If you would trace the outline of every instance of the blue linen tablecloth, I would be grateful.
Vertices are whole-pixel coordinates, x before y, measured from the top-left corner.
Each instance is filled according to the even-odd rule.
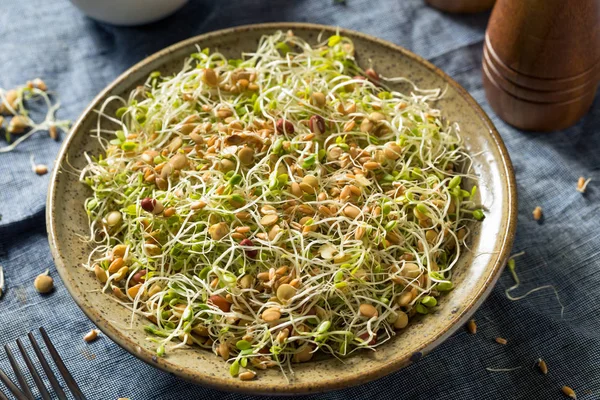
[[[481,81],[482,39],[489,14],[466,16],[447,15],[425,6],[421,0],[348,0],[346,5],[335,4],[330,0],[262,1],[193,1],[167,20],[136,28],[121,28],[100,24],[85,17],[66,0],[0,0],[0,87],[9,88],[36,77],[43,77],[50,88],[61,95],[62,104],[58,118],[74,120],[100,90],[130,66],[166,46],[200,33],[230,26],[269,21],[302,21],[341,26],[374,35],[405,47],[433,62],[464,86],[492,117],[510,152],[517,177],[519,196],[519,220],[514,252],[526,252],[516,263],[522,285],[515,295],[540,285],[555,285],[564,307],[564,316],[552,290],[541,290],[518,302],[509,301],[503,292],[514,283],[506,270],[489,298],[477,312],[478,334],[473,336],[461,329],[423,360],[377,381],[345,390],[309,397],[328,399],[398,398],[415,399],[560,399],[562,385],[572,386],[580,399],[600,399],[600,102],[597,98],[589,114],[570,130],[548,134],[526,133],[513,129],[497,118],[486,103]],[[5,270],[8,285],[0,304],[0,344],[11,343],[39,326],[45,326],[75,378],[89,399],[116,399],[123,396],[136,400],[159,399],[240,399],[246,396],[221,392],[187,383],[141,362],[105,337],[88,346],[81,339],[93,326],[75,304],[60,281],[50,255],[44,225],[45,196],[49,177],[32,174],[29,157],[35,155],[36,162],[51,166],[60,145],[41,132],[19,146],[15,152],[0,155],[0,263]],[[55,279],[57,289],[46,297],[36,293],[32,285],[34,277],[48,268]],[[578,176],[593,178],[584,196],[575,190]],[[530,212],[540,204],[546,215],[542,225],[534,221]],[[541,356],[550,368],[547,376],[540,374],[533,364]],[[0,369],[10,370],[6,354],[0,353]],[[486,368],[520,368],[509,372],[489,372]],[[505,347],[493,342],[499,336],[509,339]]]

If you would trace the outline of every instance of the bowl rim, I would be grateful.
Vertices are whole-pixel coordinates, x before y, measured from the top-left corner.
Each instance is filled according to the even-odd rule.
[[[225,379],[175,367],[170,363],[156,357],[154,353],[141,348],[138,344],[122,335],[119,331],[104,321],[94,309],[85,305],[82,297],[74,295],[77,291],[67,278],[69,274],[61,255],[58,251],[56,225],[54,218],[56,183],[60,168],[53,168],[47,195],[46,222],[50,249],[58,272],[64,284],[76,303],[88,318],[98,326],[104,334],[128,352],[146,363],[185,380],[216,389],[249,394],[278,394],[282,395],[318,393],[356,386],[380,378],[398,370],[410,363],[418,361],[421,357],[443,342],[470,318],[491,292],[503,269],[511,250],[516,230],[517,214],[517,194],[515,177],[510,157],[501,137],[490,118],[481,107],[465,89],[444,72],[425,59],[402,47],[385,40],[353,30],[318,24],[298,22],[276,22],[243,25],[209,32],[189,38],[169,46],[145,58],[125,71],[101,91],[88,105],[74,124],[63,142],[56,159],[56,167],[65,158],[68,148],[89,113],[93,111],[106,95],[140,68],[166,55],[204,40],[218,36],[239,33],[250,30],[275,30],[300,29],[336,33],[354,36],[367,41],[372,41],[419,63],[451,85],[458,95],[464,99],[488,129],[494,146],[498,149],[503,174],[505,178],[508,203],[507,214],[503,219],[506,223],[505,235],[499,246],[498,256],[489,275],[478,292],[474,293],[452,324],[448,325],[437,334],[420,346],[412,355],[383,362],[379,365],[357,376],[340,378],[330,378],[313,384],[306,382],[275,386],[267,381],[255,381],[251,386],[241,386],[237,380]]]

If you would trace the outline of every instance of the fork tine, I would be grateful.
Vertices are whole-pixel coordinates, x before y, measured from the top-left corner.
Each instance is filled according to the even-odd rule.
[[[17,399],[18,400],[29,400],[23,393],[8,377],[0,368],[0,381],[1,381],[6,385],[9,390]]]
[[[34,365],[26,351],[20,339],[16,341],[22,356],[30,372],[43,399],[44,400],[51,400],[50,395],[42,381]]]
[[[57,380],[39,346],[33,334],[33,332],[29,332],[28,336],[31,342],[35,352],[50,382],[50,383],[60,400],[68,400],[63,390],[59,384]]]
[[[16,376],[22,391],[30,400],[34,400],[34,398],[24,376],[21,371],[20,367],[14,358],[11,350],[9,346],[5,345],[4,347],[9,361],[14,372]]]
[[[72,376],[68,370],[65,365],[51,341],[44,328],[40,326],[40,330],[43,339],[53,359],[65,381],[67,385],[76,399],[77,400],[84,400],[86,399]]]

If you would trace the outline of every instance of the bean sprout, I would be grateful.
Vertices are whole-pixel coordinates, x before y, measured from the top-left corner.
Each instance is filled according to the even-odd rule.
[[[174,349],[195,345],[211,350],[230,362],[231,375],[238,375],[241,367],[291,369],[291,362],[306,362],[318,351],[341,358],[363,348],[372,350],[391,339],[414,315],[435,311],[440,293],[452,290],[452,268],[456,265],[470,223],[485,218],[482,210],[476,208],[471,161],[464,148],[457,123],[447,123],[428,102],[440,97],[440,91],[422,90],[404,78],[409,94],[387,88],[396,81],[359,68],[355,60],[352,40],[336,35],[314,46],[291,33],[278,32],[261,39],[256,50],[234,60],[204,48],[191,55],[178,73],[167,77],[156,71],[127,98],[112,96],[99,108],[97,126],[92,132],[104,151],[99,156],[89,155],[80,179],[94,190],[84,205],[89,216],[91,253],[85,266],[135,315],[141,315],[154,322],[146,328],[161,357]]]

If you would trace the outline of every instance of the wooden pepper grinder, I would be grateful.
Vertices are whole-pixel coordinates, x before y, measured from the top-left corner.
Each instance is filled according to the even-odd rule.
[[[425,0],[429,5],[445,12],[452,13],[476,13],[488,10],[494,5],[495,0]]]
[[[491,14],[485,38],[483,60],[483,81],[488,101],[497,114],[508,123],[525,130],[549,131],[563,129],[577,122],[588,110],[594,99],[600,77],[600,0],[498,0]]]

